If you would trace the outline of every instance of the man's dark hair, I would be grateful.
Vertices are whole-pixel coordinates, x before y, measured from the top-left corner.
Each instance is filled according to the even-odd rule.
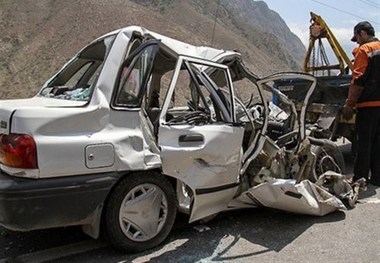
[[[356,34],[357,34],[362,30],[366,32],[369,36],[373,36],[375,35],[375,31],[372,25],[367,21],[361,21],[363,22],[359,22],[356,26],[355,24],[354,31],[354,35],[351,40],[351,41],[356,42]]]

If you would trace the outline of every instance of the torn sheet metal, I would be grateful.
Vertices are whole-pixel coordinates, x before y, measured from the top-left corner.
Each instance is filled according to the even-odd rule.
[[[340,199],[344,201],[346,205],[350,208],[354,208],[360,192],[367,190],[365,184],[365,180],[363,177],[355,182],[351,183],[345,178],[347,177],[343,175],[332,171],[327,171],[319,177],[315,184],[319,186],[338,197]]]
[[[255,202],[263,206],[282,210],[296,213],[322,216],[338,210],[346,210],[345,206],[340,199],[330,193],[321,187],[313,183],[308,180],[304,180],[299,183],[292,179],[275,179],[258,185],[247,190],[246,195],[251,198]]]

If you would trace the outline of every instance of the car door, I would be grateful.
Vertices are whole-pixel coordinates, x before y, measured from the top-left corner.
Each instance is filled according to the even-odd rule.
[[[284,132],[291,134],[296,134],[299,141],[304,140],[306,136],[305,125],[306,112],[309,101],[314,91],[316,85],[316,81],[315,77],[309,74],[297,72],[286,72],[284,73],[277,73],[266,77],[262,79],[257,82],[258,86],[263,90],[267,90],[273,93],[273,97],[272,101],[276,101],[277,106],[284,108],[288,108],[288,113],[292,120],[288,130]],[[293,101],[281,92],[282,89],[291,87],[292,82],[301,81],[306,86],[305,91],[303,95],[303,99],[300,102],[301,106],[299,111],[297,111],[296,106]],[[282,87],[280,83],[287,83],[288,87]]]
[[[242,156],[242,143],[244,128],[236,124],[234,100],[230,74],[227,66],[198,59],[180,56],[169,87],[160,117],[158,143],[161,149],[162,167],[163,173],[176,178],[192,189],[193,197],[190,221],[197,220],[226,209],[228,203],[233,197],[239,185],[239,172]],[[218,72],[218,86],[210,77],[211,72]]]

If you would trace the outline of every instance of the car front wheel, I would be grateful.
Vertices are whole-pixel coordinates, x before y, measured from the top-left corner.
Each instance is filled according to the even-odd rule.
[[[315,154],[316,158],[315,170],[316,178],[318,180],[319,176],[328,171],[333,171],[339,173],[345,172],[345,163],[344,158],[342,153],[337,146],[331,143],[332,144],[326,144],[322,146],[318,146],[314,145],[312,146],[311,151]]]
[[[103,223],[108,240],[116,247],[124,251],[131,252],[135,252],[149,249],[158,245],[166,239],[172,229],[175,219],[177,210],[176,205],[176,198],[174,190],[168,179],[156,173],[149,172],[142,174],[134,174],[126,177],[116,186],[109,199],[106,205],[103,219]]]

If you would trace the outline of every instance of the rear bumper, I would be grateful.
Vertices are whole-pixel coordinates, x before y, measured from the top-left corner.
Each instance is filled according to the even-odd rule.
[[[112,187],[122,175],[115,173],[73,176],[59,178],[43,179],[28,179],[9,176],[0,171],[0,225],[12,230],[23,231],[73,225],[83,225],[90,224],[95,218],[101,209],[106,198]]]

